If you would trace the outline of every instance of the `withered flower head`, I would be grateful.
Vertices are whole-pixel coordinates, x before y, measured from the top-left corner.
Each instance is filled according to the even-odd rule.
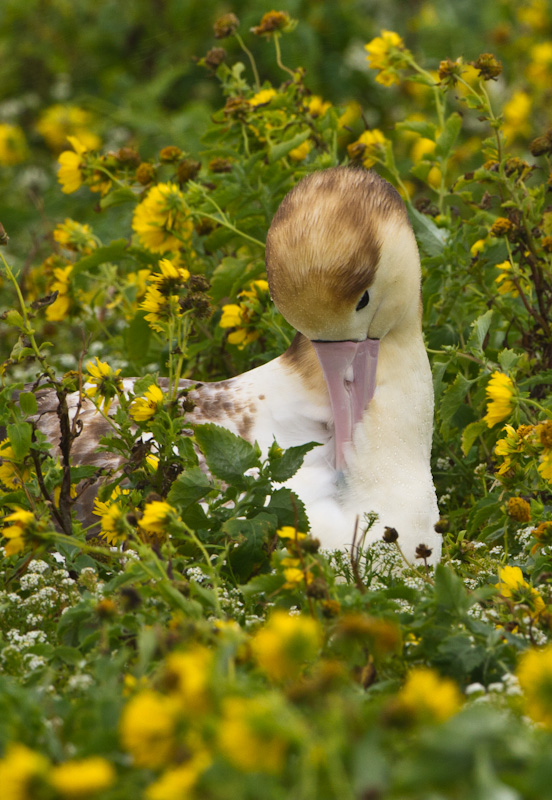
[[[426,559],[430,557],[432,553],[432,549],[428,547],[425,544],[421,543],[416,548],[415,554],[417,558]]]
[[[495,221],[491,227],[489,232],[491,236],[498,237],[505,236],[511,232],[513,228],[512,222],[508,219],[503,217],[498,217]]]
[[[530,143],[529,148],[532,155],[537,156],[552,153],[552,127],[542,136],[536,138]]]
[[[519,522],[529,522],[531,518],[531,509],[529,503],[521,497],[512,497],[508,499],[507,510],[507,514],[513,519]]]
[[[140,157],[138,152],[134,148],[130,147],[122,147],[115,154],[117,159],[121,164],[136,167],[140,164]]]
[[[540,442],[544,447],[548,448],[552,448],[552,421],[547,420],[541,424],[537,427]]]
[[[288,31],[292,25],[292,21],[288,13],[284,11],[270,11],[263,16],[259,25],[250,29],[252,33],[259,36],[264,35],[270,35],[278,31]]]
[[[449,529],[449,523],[448,519],[442,518],[434,525],[434,530],[438,533],[442,534],[447,532]]]
[[[392,543],[397,541],[399,537],[397,530],[395,528],[386,526],[385,531],[383,537],[383,541],[387,543]]]
[[[230,13],[225,14],[217,19],[214,24],[214,34],[216,39],[223,39],[232,36],[238,28],[240,23],[239,20],[235,14],[230,12]]]
[[[155,168],[150,162],[144,162],[139,165],[136,171],[136,179],[141,185],[146,185],[152,182],[155,178]]]
[[[215,173],[227,173],[232,171],[232,165],[231,160],[220,157],[214,157],[209,164],[209,170]]]
[[[160,152],[160,158],[161,162],[166,163],[174,163],[179,161],[183,154],[180,148],[174,145],[170,145],[163,148]]]
[[[178,164],[177,173],[178,179],[181,184],[185,183],[196,178],[201,168],[201,162],[195,160],[190,158],[186,158]]]
[[[493,54],[489,53],[482,53],[472,64],[479,72],[479,76],[484,80],[495,80],[502,73],[502,66],[501,62],[497,60]]]
[[[438,70],[438,75],[440,83],[444,86],[451,87],[455,86],[461,74],[463,65],[460,57],[454,61],[447,59],[441,61]]]
[[[225,61],[227,54],[226,50],[221,47],[214,47],[209,50],[203,59],[203,63],[208,67],[212,69],[216,69],[219,65]]]

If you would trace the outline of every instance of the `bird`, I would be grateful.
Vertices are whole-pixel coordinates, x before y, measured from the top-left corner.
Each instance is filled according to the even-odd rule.
[[[421,557],[434,566],[440,560],[442,537],[435,529],[439,514],[430,463],[433,425],[433,395],[431,373],[422,333],[421,267],[417,244],[405,204],[394,187],[374,171],[345,165],[313,172],[300,180],[285,196],[273,218],[266,238],[266,273],[272,299],[283,316],[298,331],[289,348],[279,357],[225,381],[199,383],[186,379],[179,383],[195,406],[185,417],[191,423],[214,422],[254,443],[265,453],[275,440],[282,449],[314,441],[320,445],[307,453],[299,471],[286,483],[304,503],[312,532],[325,550],[351,550],[368,514],[377,515],[363,535],[365,547],[391,530],[408,562]],[[76,393],[67,397],[70,410],[79,407],[81,432],[72,445],[73,462],[119,469],[121,456],[97,451],[98,440],[106,431],[106,422],[88,399]],[[60,438],[56,394],[48,389],[37,391],[38,411],[34,422],[52,442]],[[98,487],[91,486],[81,501],[89,510]],[[131,390],[135,379],[124,378],[124,389]]]

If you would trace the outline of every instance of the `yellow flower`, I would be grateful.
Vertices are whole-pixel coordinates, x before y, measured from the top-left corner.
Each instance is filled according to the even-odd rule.
[[[289,526],[283,526],[282,528],[278,529],[276,533],[280,538],[285,539],[292,539],[296,541],[306,538],[307,534],[297,531],[295,527]]]
[[[341,129],[348,127],[356,122],[361,117],[362,109],[358,102],[353,100],[346,104],[344,109],[340,108],[339,110],[341,114],[338,121],[338,128]]]
[[[266,624],[256,632],[251,641],[251,646],[254,657],[261,669],[273,680],[280,681],[295,678],[300,674],[306,664],[315,658],[321,645],[322,639],[321,631],[318,622],[310,617],[302,616],[290,616],[286,611],[275,611]]]
[[[8,439],[5,439],[0,442],[0,483],[9,489],[12,490],[25,484],[31,476],[32,472],[29,468],[19,463],[11,446]]]
[[[391,31],[381,30],[381,36],[375,38],[365,45],[365,49],[368,54],[367,58],[370,68],[379,70],[375,80],[383,85],[388,86],[400,82],[397,74],[396,69],[407,65],[406,53],[403,41],[397,33]]]
[[[241,325],[244,319],[244,315],[242,307],[236,304],[228,304],[223,306],[222,311],[222,316],[219,324],[221,328],[226,328],[235,327]]]
[[[518,591],[522,588],[529,588],[529,586],[523,577],[523,573],[519,567],[506,566],[499,569],[499,582],[496,586],[503,597],[512,598],[514,593]]]
[[[541,461],[538,467],[538,471],[541,476],[546,480],[552,482],[552,449],[548,448],[543,451],[541,457]]]
[[[51,292],[57,291],[58,295],[55,301],[46,308],[46,318],[50,321],[61,321],[67,316],[71,303],[71,298],[69,293],[70,287],[70,278],[73,268],[72,264],[66,267],[56,267],[53,272],[55,280],[50,287]]]
[[[45,776],[48,768],[48,761],[43,755],[30,749],[21,743],[9,743],[4,756],[0,761],[0,783],[2,800],[29,800],[38,795],[32,790],[36,780]]]
[[[145,790],[145,800],[186,800],[192,796],[191,792],[197,783],[200,776],[210,765],[212,761],[211,756],[204,750],[200,750],[180,765],[167,770]]]
[[[137,421],[142,422],[147,420],[154,416],[158,410],[162,408],[165,396],[160,388],[157,385],[153,384],[146,390],[144,398],[137,398],[131,403],[129,411],[130,415]]]
[[[349,145],[347,149],[351,159],[360,159],[366,168],[370,167],[377,161],[377,156],[381,154],[386,141],[384,134],[379,129],[365,130],[356,142]]]
[[[547,729],[552,729],[552,644],[540,650],[534,649],[527,650],[521,657],[517,669],[517,674],[521,687],[524,692],[527,712],[533,720],[543,724]]]
[[[517,454],[523,452],[525,445],[525,441],[533,430],[533,426],[521,426],[516,431],[511,425],[507,425],[503,428],[507,435],[498,441],[494,450],[495,454],[504,458],[504,462],[500,467],[498,471],[498,475],[503,475],[511,468],[513,460]]]
[[[166,258],[159,260],[160,274],[151,274],[149,279],[157,284],[159,289],[168,294],[185,284],[190,279],[190,272],[185,268],[179,266],[169,259]]]
[[[315,118],[323,116],[330,107],[331,109],[331,103],[322,99],[322,97],[314,95],[308,99],[307,104],[307,109],[310,114]]]
[[[513,398],[514,396],[514,385],[510,377],[502,373],[496,371],[492,373],[491,378],[486,388],[486,392],[488,400],[487,407],[487,412],[483,419],[487,424],[489,428],[502,421],[512,413],[514,406]]]
[[[414,163],[417,163],[421,161],[424,155],[429,154],[433,154],[437,143],[433,140],[419,136],[415,141],[412,147],[410,155]]]
[[[154,500],[144,507],[143,515],[140,521],[140,527],[148,532],[158,535],[165,533],[167,525],[172,516],[176,514],[176,510],[167,502]]]
[[[311,141],[307,139],[307,140],[297,147],[293,148],[289,153],[289,157],[294,161],[300,161],[304,160],[312,149],[312,145]]]
[[[546,30],[550,23],[549,6],[547,0],[530,0],[530,2],[522,4],[516,4],[515,9],[516,16],[519,21],[534,31],[541,31]]]
[[[260,697],[247,698],[229,697],[224,698],[222,706],[223,712],[217,731],[218,745],[222,753],[233,766],[246,773],[261,772],[277,775],[283,768],[289,743],[278,731],[277,700],[267,695]]]
[[[163,325],[168,323],[173,305],[171,298],[163,295],[156,286],[149,286],[146,292],[146,295],[139,307],[141,310],[149,312],[144,316],[147,322],[155,330],[161,333],[164,331]],[[175,300],[179,299],[176,296]]]
[[[23,551],[27,545],[29,536],[35,526],[35,515],[31,512],[20,508],[11,514],[3,518],[3,522],[10,522],[14,524],[4,528],[1,532],[2,536],[10,540],[4,547],[5,555],[9,557]]]
[[[27,143],[22,129],[18,126],[5,123],[0,123],[0,165],[5,166],[11,166],[20,163],[26,159],[28,155]]]
[[[101,536],[111,545],[116,546],[127,537],[128,531],[126,521],[126,508],[124,502],[124,497],[129,495],[129,489],[123,489],[117,484],[107,501],[101,501],[96,497],[93,508],[93,514],[101,517]]]
[[[249,285],[250,288],[244,290],[240,292],[239,297],[254,299],[258,299],[264,294],[269,293],[269,285],[267,281],[262,279],[252,281]]]
[[[183,243],[189,243],[192,237],[193,225],[189,215],[189,210],[183,195],[178,186],[172,183],[162,183],[151,188],[144,199],[135,209],[132,222],[132,228],[137,233],[141,245],[155,252],[164,253],[172,250],[177,251]]]
[[[175,651],[168,656],[165,663],[165,674],[168,685],[171,689],[171,697],[178,700],[183,711],[188,715],[201,714],[209,705],[208,684],[213,655],[211,651],[204,647],[198,645],[187,651]]]
[[[117,394],[123,390],[123,385],[120,376],[120,369],[114,370],[105,362],[101,362],[96,356],[96,365],[92,362],[87,362],[86,367],[88,373],[87,380],[88,385],[84,393],[89,397],[94,398],[99,397],[105,414],[107,414],[112,401]]]
[[[482,252],[485,248],[487,244],[488,240],[486,239],[479,239],[471,246],[470,250],[471,256],[475,256]]]
[[[530,95],[526,92],[522,90],[518,90],[513,93],[511,99],[504,104],[503,110],[504,120],[503,130],[504,136],[508,139],[514,139],[517,135],[525,136],[529,134],[531,129],[529,119],[532,103]]]
[[[57,225],[53,233],[54,240],[64,248],[71,251],[86,255],[90,254],[99,244],[97,237],[94,236],[89,225],[79,223],[67,217],[64,222]]]
[[[116,775],[114,767],[104,758],[91,756],[87,758],[68,761],[52,768],[49,775],[49,780],[54,787],[64,798],[85,798],[91,795],[109,788],[115,783]]]
[[[519,567],[512,567],[508,565],[499,569],[498,573],[499,581],[496,585],[502,597],[510,599],[515,603],[523,603],[528,604],[534,616],[538,616],[546,607],[544,602],[539,592],[528,584],[523,577],[523,573]]]
[[[159,463],[159,457],[150,453],[146,456],[145,460],[147,464],[149,469],[153,472],[157,471]]]
[[[92,115],[85,110],[75,106],[57,104],[46,109],[41,115],[37,123],[36,127],[53,151],[58,151],[63,148],[67,139],[71,137],[77,137],[86,150],[97,150],[101,145],[101,139],[89,129],[93,121]]]
[[[397,695],[397,702],[416,718],[422,721],[441,723],[461,710],[462,696],[455,682],[448,678],[442,678],[435,670],[427,668],[415,668],[408,675],[404,685]]]
[[[526,69],[526,76],[528,80],[540,89],[546,89],[549,83],[550,77],[550,70],[552,66],[552,41],[546,41],[533,45],[530,51],[531,60]]]
[[[174,735],[175,731],[175,716],[174,701],[152,690],[147,689],[136,694],[127,704],[123,710],[120,722],[120,734],[122,745],[134,758],[134,762],[137,767],[149,767],[154,768],[165,765],[170,759],[175,743]]]
[[[268,104],[272,98],[276,96],[277,94],[276,90],[272,88],[268,88],[259,91],[252,97],[248,99],[248,103],[255,108],[259,106]]]

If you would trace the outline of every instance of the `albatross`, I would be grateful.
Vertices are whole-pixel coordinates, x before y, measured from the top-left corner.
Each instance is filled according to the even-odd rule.
[[[316,441],[321,445],[308,452],[298,473],[286,483],[304,502],[313,534],[327,550],[350,548],[356,529],[370,511],[378,516],[366,534],[365,545],[381,537],[388,527],[396,530],[403,555],[413,563],[423,544],[429,563],[439,562],[442,538],[434,529],[439,516],[430,465],[433,421],[433,394],[430,368],[422,336],[421,271],[417,245],[405,206],[397,191],[376,173],[359,168],[337,167],[307,175],[285,196],[271,223],[266,242],[266,269],[272,300],[297,333],[289,349],[272,361],[228,380],[199,384],[189,380],[180,381],[196,407],[186,415],[190,423],[214,422],[259,445],[265,453],[275,439],[282,448]],[[86,398],[78,414],[84,429],[72,446],[73,462],[118,468],[120,457],[96,450],[107,423]],[[52,442],[59,441],[57,398],[52,390],[39,390],[37,424]],[[68,397],[69,408],[76,410],[79,398],[77,393]],[[124,379],[125,390],[131,388],[135,379]]]

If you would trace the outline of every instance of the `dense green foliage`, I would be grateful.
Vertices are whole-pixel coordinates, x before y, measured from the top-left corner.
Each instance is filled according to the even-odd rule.
[[[4,536],[0,575],[0,780],[6,800],[73,798],[257,798],[535,798],[552,797],[552,400],[549,389],[552,375],[552,131],[545,128],[551,96],[552,19],[546,2],[423,3],[406,19],[401,5],[292,1],[264,17],[260,2],[237,3],[223,18],[195,2],[47,2],[22,5],[8,0],[2,6],[0,118],[0,269],[0,422],[7,430],[0,447],[0,507]],[[263,266],[266,230],[284,194],[305,174],[344,162],[374,168],[397,187],[405,200],[422,254],[424,326],[436,397],[433,469],[442,518],[444,560],[436,569],[406,564],[392,540],[353,554],[321,552],[300,500],[285,486],[312,445],[262,453],[257,446],[211,424],[190,427],[181,412],[180,378],[217,381],[283,353],[294,333],[270,302]],[[70,452],[78,430],[66,412],[67,393],[85,391],[103,415],[116,408],[103,448],[122,457],[123,468],[76,467]],[[56,390],[63,433],[59,458],[33,424],[38,385]],[[83,486],[101,476],[96,530],[84,529],[73,512]],[[136,430],[152,435],[149,446],[136,447]],[[139,375],[132,393],[122,391],[123,378]],[[198,468],[201,452],[211,475]]]

